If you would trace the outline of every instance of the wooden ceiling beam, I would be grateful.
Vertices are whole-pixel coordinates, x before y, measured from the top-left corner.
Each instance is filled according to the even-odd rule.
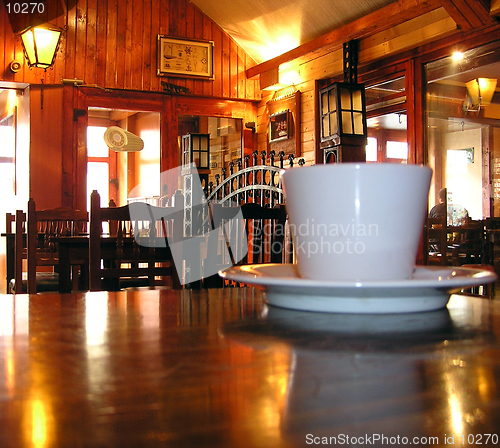
[[[246,74],[248,78],[251,78],[280,66],[282,64],[305,56],[309,54],[325,48],[332,49],[342,47],[343,43],[355,39],[365,38],[372,35],[400,24],[404,22],[441,7],[441,0],[399,0],[381,9],[332,31],[328,33],[274,58],[247,69]]]
[[[461,29],[465,31],[493,23],[495,20],[490,14],[489,6],[482,0],[439,0],[442,6],[448,13]]]

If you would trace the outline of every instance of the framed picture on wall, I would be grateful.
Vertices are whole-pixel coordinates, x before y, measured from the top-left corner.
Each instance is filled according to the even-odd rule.
[[[289,114],[289,109],[270,115],[269,130],[269,141],[274,142],[287,139],[290,137]]]
[[[157,75],[162,76],[170,76],[200,78],[214,79],[213,62],[213,42],[189,39],[173,38],[162,35],[158,35]]]

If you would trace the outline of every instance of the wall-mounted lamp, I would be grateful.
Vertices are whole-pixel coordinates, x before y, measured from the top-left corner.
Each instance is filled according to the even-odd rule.
[[[497,83],[497,79],[481,78],[476,78],[466,83],[467,91],[466,98],[462,106],[464,113],[472,112],[479,113],[481,107],[490,104],[494,95]]]
[[[246,122],[245,124],[245,128],[250,129],[254,134],[256,131],[256,126],[255,122]]]
[[[34,67],[41,68],[46,70],[54,64],[57,52],[60,42],[63,29],[50,24],[45,24],[34,27],[29,27],[20,33],[24,52],[29,67]]]
[[[320,135],[320,146],[324,153],[324,163],[337,162],[357,162],[366,160],[367,130],[366,112],[365,89],[364,85],[357,83],[357,41],[344,42],[344,82],[335,82],[319,91]]]
[[[330,141],[332,145],[336,146],[343,145],[366,145],[367,131],[366,119],[365,96],[364,84],[343,83],[337,82],[319,91],[321,112],[321,141]]]

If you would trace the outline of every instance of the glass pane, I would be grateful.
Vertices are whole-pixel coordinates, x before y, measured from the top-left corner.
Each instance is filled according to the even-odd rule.
[[[101,206],[104,207],[109,203],[109,165],[105,162],[87,162],[87,210],[90,210],[90,195],[93,190],[98,190],[101,200]]]
[[[334,112],[330,114],[330,135],[338,134],[338,133],[337,112]]]
[[[353,133],[357,135],[363,135],[363,117],[362,113],[356,112],[354,112],[353,115],[354,132]]]
[[[471,220],[480,220],[490,217],[500,217],[500,196],[497,190],[500,178],[495,169],[496,161],[500,156],[499,108],[500,102],[498,91],[494,94],[490,102],[477,104],[473,87],[478,84],[474,81],[481,78],[498,79],[498,67],[500,63],[500,42],[496,41],[490,44],[472,49],[462,54],[461,60],[451,56],[427,64],[425,76],[427,82],[425,95],[426,101],[426,154],[429,165],[434,171],[429,198],[429,209],[439,202],[439,190],[447,188],[449,201],[448,222],[455,222],[452,214],[453,210],[466,209]]]
[[[398,78],[384,81],[378,84],[371,86],[366,86],[365,93],[366,100],[370,100],[371,105],[366,107],[369,110],[373,110],[392,105],[404,103],[406,101],[405,90],[405,77],[403,76]]]
[[[15,153],[15,129],[13,125],[13,117],[9,117],[8,119],[4,120],[0,126],[0,156],[5,157],[14,157]]]
[[[199,149],[200,145],[200,138],[197,136],[192,135],[191,137],[192,141],[192,145],[193,151]]]
[[[3,192],[7,191],[12,193],[14,188],[14,180],[15,168],[14,163],[10,163],[0,163],[0,185]]]
[[[373,137],[368,137],[367,141],[366,150],[366,161],[369,162],[376,162],[377,160],[377,139]]]
[[[332,88],[329,92],[329,110],[332,111],[332,112],[337,110],[336,98],[335,93],[336,93],[336,89]]]
[[[193,155],[193,162],[197,168],[198,167],[200,166],[200,153],[198,152],[194,152]]]
[[[331,118],[327,115],[322,118],[322,136],[324,137],[328,137],[330,134],[329,118]]]
[[[386,154],[387,158],[403,159],[407,159],[408,153],[408,146],[406,142],[394,141],[387,141],[386,146]]]
[[[201,162],[200,166],[205,168],[208,167],[208,153],[206,152],[202,152],[201,155],[200,164]]]
[[[107,128],[105,127],[89,126],[87,129],[87,153],[88,157],[109,157],[109,149],[104,141],[103,137],[105,132]]]
[[[342,133],[345,134],[353,134],[353,125],[352,121],[351,112],[342,112]]]
[[[208,139],[205,137],[199,137],[200,142],[199,146],[202,151],[207,151],[208,147]]]
[[[327,114],[329,110],[328,99],[328,92],[323,92],[321,95],[321,107],[322,107],[321,111],[322,115],[326,115]]]
[[[357,90],[352,92],[352,94],[353,110],[363,111],[362,110],[362,92],[359,90]]]
[[[340,88],[340,95],[341,109],[344,110],[351,110],[352,108],[351,98],[351,94],[349,90]]]
[[[403,163],[407,163],[407,156],[398,159],[388,157],[385,150],[388,141],[403,142],[406,146],[407,138],[407,122],[405,113],[401,112],[375,116],[367,119],[367,129],[369,137],[376,138],[378,143],[377,142],[379,148],[384,148],[384,151],[377,151],[377,161],[380,162]]]

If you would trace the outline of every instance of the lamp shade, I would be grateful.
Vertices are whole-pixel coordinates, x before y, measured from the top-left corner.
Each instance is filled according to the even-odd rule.
[[[490,104],[494,94],[496,87],[497,83],[497,79],[481,78],[476,78],[466,83],[467,90],[468,94],[471,98],[474,106],[482,106]]]
[[[62,32],[62,29],[52,25],[42,25],[35,27],[29,27],[21,33],[21,37],[24,51],[29,67],[34,67],[46,69],[50,67],[54,64],[56,55],[59,45]]]
[[[366,145],[367,131],[365,97],[364,85],[352,83],[333,83],[333,84],[319,91],[319,96],[321,120],[321,142],[330,141],[334,146],[343,145]]]

